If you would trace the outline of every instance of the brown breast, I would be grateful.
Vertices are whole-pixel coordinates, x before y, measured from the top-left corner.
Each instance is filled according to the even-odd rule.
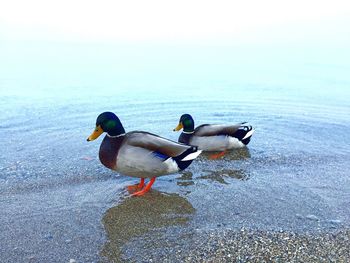
[[[99,158],[102,164],[108,168],[114,170],[116,170],[117,166],[116,161],[118,153],[124,139],[124,136],[120,136],[118,137],[112,138],[106,135],[101,144],[99,152]]]

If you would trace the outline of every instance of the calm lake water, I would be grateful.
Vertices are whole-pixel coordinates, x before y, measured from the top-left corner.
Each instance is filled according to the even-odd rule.
[[[323,48],[242,47],[120,46],[41,43],[18,44],[2,43],[1,47],[0,78],[0,121],[2,153],[0,161],[0,253],[4,262],[40,261],[45,262],[58,258],[65,262],[72,258],[78,261],[95,262],[104,257],[112,261],[121,256],[134,260],[130,241],[142,243],[146,237],[156,243],[161,236],[181,237],[184,246],[190,239],[183,238],[185,233],[221,228],[295,231],[299,232],[330,231],[348,227],[350,222],[350,135],[350,64],[345,51]],[[197,125],[204,123],[233,123],[247,121],[257,129],[247,148],[231,152],[221,159],[212,162],[205,153],[184,172],[157,179],[153,192],[144,198],[129,198],[124,186],[135,183],[135,179],[121,176],[103,167],[97,157],[101,139],[87,143],[86,139],[93,129],[96,118],[102,111],[113,111],[118,115],[127,131],[146,130],[177,141],[179,134],[172,131],[182,113],[191,113]]]

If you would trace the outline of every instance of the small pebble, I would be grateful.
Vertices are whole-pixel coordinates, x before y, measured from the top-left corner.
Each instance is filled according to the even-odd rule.
[[[296,216],[295,214],[296,218],[301,219],[304,217],[300,214],[296,214]]]
[[[335,224],[339,224],[343,221],[339,220],[329,220],[330,223]]]
[[[53,236],[49,234],[45,235],[44,238],[48,240],[53,239]]]
[[[316,216],[314,215],[307,215],[306,218],[310,220],[317,221],[320,219]]]

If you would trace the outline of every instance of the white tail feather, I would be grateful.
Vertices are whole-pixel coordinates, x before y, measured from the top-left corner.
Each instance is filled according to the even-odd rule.
[[[253,134],[255,130],[253,129],[248,132],[247,133],[242,140],[243,140],[251,136],[253,135],[251,134]]]
[[[198,151],[192,153],[184,157],[181,161],[187,161],[192,160],[199,156],[201,154],[202,150],[198,150]]]

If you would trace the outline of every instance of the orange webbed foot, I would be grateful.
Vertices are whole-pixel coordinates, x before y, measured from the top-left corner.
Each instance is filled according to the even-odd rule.
[[[223,157],[226,153],[226,151],[221,151],[223,152],[218,152],[220,153],[210,155],[209,158],[213,160],[216,159]]]
[[[151,188],[153,184],[155,181],[155,177],[153,177],[143,190],[133,193],[132,196],[141,196],[148,192]]]
[[[127,190],[130,192],[134,192],[138,190],[141,190],[143,188],[139,188],[139,184],[135,184],[137,185],[131,185],[127,186]]]
[[[144,186],[144,178],[141,178],[141,179],[139,184],[127,186],[128,191],[130,192],[134,192],[138,190],[141,190]]]
[[[135,192],[136,193],[134,193],[130,195],[136,197],[137,196],[141,196],[148,192],[150,190],[146,191],[145,190],[144,188],[143,190]]]

